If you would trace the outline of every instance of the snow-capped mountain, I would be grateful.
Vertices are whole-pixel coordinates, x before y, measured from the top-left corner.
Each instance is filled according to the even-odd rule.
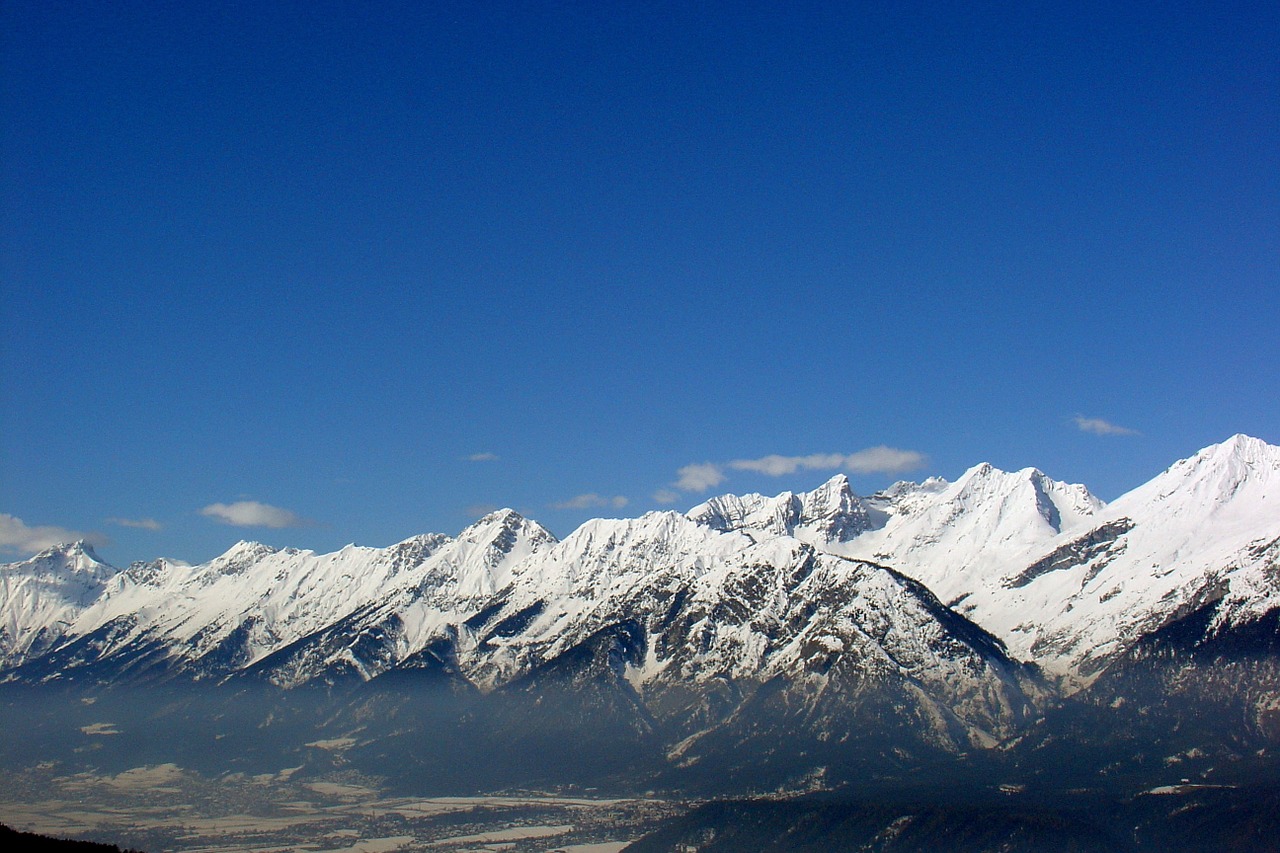
[[[21,660],[8,677],[26,682],[216,681],[247,677],[280,685],[359,683],[393,673],[438,677],[487,692],[545,682],[580,684],[633,708],[638,724],[670,733],[674,760],[696,761],[698,740],[754,714],[792,708],[811,735],[848,740],[857,708],[890,701],[907,737],[924,748],[957,751],[1006,736],[1033,712],[1044,689],[1034,671],[1008,658],[997,639],[948,609],[921,585],[881,566],[820,551],[779,529],[772,536],[725,530],[673,511],[589,522],[558,544],[544,529],[506,510],[480,521],[457,538],[419,537],[384,550],[349,547],[329,555],[243,543],[205,565],[189,566],[164,562],[136,565],[110,578],[43,656]],[[800,501],[838,522],[841,508],[859,506],[839,484]]]
[[[922,582],[944,601],[958,606],[978,590],[998,583],[1006,574],[1024,569],[1029,556],[1062,532],[1083,528],[1104,505],[1083,486],[1056,482],[1034,468],[1007,473],[984,463],[969,469],[955,484],[936,477],[920,483],[900,482],[885,491],[863,499],[854,494],[845,475],[836,476],[814,492],[768,498],[758,495],[717,497],[689,511],[689,518],[718,529],[735,530],[757,538],[790,534],[827,552],[888,565]],[[977,613],[979,623],[988,614]]]
[[[882,522],[877,528],[840,548],[846,555],[872,557],[894,566],[921,580],[945,601],[953,602],[1020,564],[1025,554],[1058,534],[1083,526],[1104,505],[1083,486],[1055,481],[1034,468],[1005,473],[985,463],[969,469],[953,484],[936,478],[920,484],[901,484],[866,501]]]
[[[511,683],[520,673],[537,673],[610,636],[612,679],[626,682],[659,720],[675,720],[691,734],[706,735],[693,721],[706,721],[705,693],[730,687],[729,711],[751,701],[760,684],[778,683],[786,705],[805,709],[806,725],[847,736],[859,695],[888,688],[912,693],[903,713],[919,716],[917,731],[951,748],[984,743],[1010,730],[1031,712],[1041,688],[1034,674],[1009,659],[996,639],[946,608],[921,585],[880,566],[824,553],[792,537],[779,536],[757,544],[736,532],[724,534],[696,555],[676,544],[705,538],[704,528],[671,512],[646,516],[651,536],[627,556],[569,594],[555,598],[534,598],[534,588],[513,588],[511,598],[495,611],[472,621],[474,645],[459,650],[458,665],[481,684]],[[586,543],[569,538],[556,549],[575,555]],[[674,558],[654,571],[654,553]]]
[[[791,701],[810,708],[810,725],[847,729],[858,693],[906,688],[920,716],[917,733],[950,750],[993,741],[1031,713],[1044,689],[1033,672],[1009,659],[996,639],[946,608],[921,585],[880,566],[825,553],[783,534],[758,543],[740,531],[720,531],[672,511],[631,519],[598,519],[511,567],[508,584],[490,598],[444,596],[438,583],[429,597],[410,585],[309,635],[284,644],[238,671],[284,686],[412,672],[428,673],[488,691],[547,678],[591,681],[628,695],[650,721],[690,737],[711,731],[766,683],[784,678]],[[706,711],[704,694],[727,689],[719,714]]]
[[[727,495],[714,498],[691,509],[686,516],[699,523],[723,532],[738,531],[745,532],[754,537],[789,536],[826,545],[848,541],[871,529],[873,525],[867,505],[853,492],[847,477],[840,473],[813,492],[796,494],[787,491],[775,497],[752,494],[743,496]]]
[[[1042,547],[1020,572],[1004,575],[999,585],[974,592],[972,609],[961,607],[1004,639],[1017,654],[1034,659],[1050,669],[1087,682],[1139,638],[1211,602],[1220,602],[1209,633],[1256,621],[1280,606],[1280,448],[1239,434],[1179,462],[1144,485],[1120,497],[1084,525],[1067,530]]]
[[[350,546],[328,555],[294,549],[277,550],[259,543],[241,542],[207,564],[193,565],[164,560],[135,564],[119,573],[102,566],[94,595],[60,605],[69,616],[55,626],[60,640],[46,642],[49,651],[37,667],[26,655],[28,669],[45,677],[69,677],[78,670],[103,669],[116,675],[188,672],[219,677],[249,666],[278,649],[370,608],[403,602],[427,609],[445,607],[451,614],[467,602],[482,602],[510,581],[510,568],[556,540],[546,529],[508,510],[485,516],[454,539],[438,534],[418,536],[384,549]],[[63,549],[51,549],[33,560],[41,565],[61,564]]]
[[[886,564],[923,583],[943,600],[1003,640],[1016,658],[1035,662],[1066,679],[1069,688],[1085,684],[1139,638],[1207,603],[1221,600],[1211,632],[1261,618],[1280,604],[1280,448],[1239,434],[1179,462],[1149,482],[1106,506],[1083,486],[1054,481],[1035,468],[1005,473],[985,464],[973,467],[953,484],[935,477],[920,483],[901,483],[863,500],[854,495],[841,475],[808,495],[720,497],[692,509],[688,516],[705,524],[758,537],[787,533],[830,553]]]
[[[107,585],[117,574],[116,570],[99,559],[91,546],[82,541],[46,550],[26,561],[0,567],[0,659],[8,667],[43,653],[62,639],[82,612],[100,599]]]
[[[1087,684],[1141,638],[1213,604],[1206,635],[1256,622],[1280,608],[1280,448],[1240,435],[1189,458],[1107,506],[1081,486],[1054,481],[1036,469],[1006,472],[978,464],[954,483],[935,478],[859,498],[841,474],[809,493],[716,497],[688,511],[588,521],[562,541],[510,509],[490,514],[454,538],[427,533],[384,549],[350,546],[329,555],[242,542],[204,565],[158,560],[115,571],[78,543],[0,569],[0,677],[17,683],[256,679],[280,686],[359,684],[394,673],[437,677],[469,690],[493,692],[546,681],[591,684],[633,710],[643,725],[679,732],[672,760],[696,760],[699,749],[721,737],[743,744],[761,730],[750,708],[800,716],[813,736],[852,738],[850,709],[884,700],[924,740],[953,749],[994,742],[1030,717],[1049,689],[1025,660],[1061,677],[1069,691]]]

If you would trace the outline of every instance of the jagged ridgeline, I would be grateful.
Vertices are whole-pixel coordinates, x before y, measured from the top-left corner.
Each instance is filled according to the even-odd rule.
[[[0,749],[8,763],[90,755],[95,762],[179,761],[212,769],[351,766],[438,791],[545,783],[747,791],[907,777],[961,756],[1033,779],[1050,760],[1090,773],[1117,762],[1137,774],[1158,767],[1217,774],[1267,761],[1280,736],[1276,627],[1280,603],[1280,448],[1240,435],[1182,462],[1111,504],[1033,469],[1009,473],[979,464],[952,484],[936,478],[860,498],[841,475],[808,494],[721,496],[688,511],[589,521],[562,541],[510,509],[492,513],[453,538],[429,533],[384,549],[353,546],[328,555],[243,542],[205,565],[159,560],[116,570],[79,542],[0,568],[0,692],[11,737]],[[1183,713],[1213,714],[1217,708],[1231,716],[1209,736],[1180,723]]]

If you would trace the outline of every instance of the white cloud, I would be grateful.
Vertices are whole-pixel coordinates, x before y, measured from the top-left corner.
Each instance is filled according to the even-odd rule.
[[[162,529],[162,525],[154,519],[150,518],[135,519],[119,518],[107,518],[106,522],[112,524],[128,528],[143,529],[151,531],[158,531]]]
[[[806,456],[794,456],[788,457],[775,454],[752,460],[735,460],[728,463],[729,467],[738,470],[754,471],[772,476],[779,476],[793,473],[798,469],[815,470],[825,470],[836,469],[842,466],[846,457],[842,454],[814,454]]]
[[[1112,435],[1129,436],[1140,435],[1138,431],[1111,423],[1101,418],[1094,418],[1077,415],[1072,419],[1079,430],[1099,435]]]
[[[551,504],[552,509],[563,510],[576,510],[605,507],[610,507],[620,509],[628,505],[629,501],[625,496],[604,497],[594,493],[588,493],[579,495],[569,500]]]
[[[653,493],[652,498],[656,503],[663,505],[674,504],[680,499],[679,493],[669,489],[661,489]]]
[[[305,526],[308,522],[291,511],[250,500],[244,500],[229,504],[215,503],[201,509],[199,513],[227,525],[242,527],[264,527],[276,529]]]
[[[925,455],[917,451],[897,449],[881,445],[855,452],[845,457],[843,467],[851,473],[865,474],[870,473],[895,474],[917,469],[923,466],[927,460]]]
[[[18,517],[0,512],[0,550],[24,553],[34,553],[56,545],[82,540],[94,545],[105,545],[107,540],[99,534],[87,534],[57,526],[47,525],[29,526]]]
[[[680,490],[692,492],[703,492],[722,483],[726,478],[721,466],[711,463],[695,463],[680,468],[677,472],[678,479],[675,485]]]
[[[478,452],[465,457],[465,461],[474,462],[483,462],[498,461],[500,457],[496,454],[491,452]]]
[[[857,474],[878,473],[894,474],[919,468],[925,463],[926,457],[917,451],[903,450],[882,445],[858,451],[851,454],[829,453],[812,454],[804,456],[783,456],[775,454],[756,459],[742,459],[729,462],[728,467],[738,470],[752,471],[772,476],[782,476],[801,470],[832,470],[843,469]]]

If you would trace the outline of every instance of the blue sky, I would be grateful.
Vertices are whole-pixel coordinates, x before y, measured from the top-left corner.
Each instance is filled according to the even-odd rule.
[[[90,534],[115,564],[162,555],[205,561],[242,538],[323,550],[461,529],[486,507],[513,506],[564,535],[587,517],[689,507],[712,493],[810,489],[843,468],[863,494],[901,478],[954,477],[981,460],[1009,470],[1032,465],[1112,499],[1184,456],[1240,431],[1280,444],[1280,8],[1273,3],[828,4],[548,3],[61,3],[8,0],[1,8],[3,185],[0,189],[0,558],[12,558],[61,533]]]

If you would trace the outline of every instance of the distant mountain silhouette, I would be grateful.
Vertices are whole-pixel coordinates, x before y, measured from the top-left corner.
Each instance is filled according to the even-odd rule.
[[[91,842],[59,839],[37,834],[17,831],[0,823],[0,847],[8,851],[18,851],[22,853],[29,851],[56,853],[142,853],[132,849],[121,850],[118,846]]]

